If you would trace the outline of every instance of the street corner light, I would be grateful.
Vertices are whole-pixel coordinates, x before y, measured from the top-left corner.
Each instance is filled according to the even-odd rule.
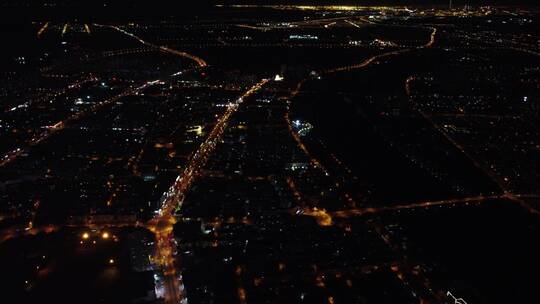
[[[82,234],[82,238],[85,239],[89,239],[90,236],[88,232],[86,232]]]
[[[113,265],[115,262],[116,261],[112,258],[110,258],[108,262],[110,265]]]
[[[108,232],[103,232],[101,236],[103,240],[104,239],[109,239],[110,236]]]

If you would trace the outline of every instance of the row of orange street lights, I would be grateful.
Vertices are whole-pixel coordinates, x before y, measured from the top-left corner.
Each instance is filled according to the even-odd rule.
[[[117,237],[106,231],[104,231],[100,233],[100,238],[104,240],[113,239],[116,241],[117,241]],[[91,237],[91,233],[89,232],[84,232],[81,236],[81,243],[86,240],[89,240]]]

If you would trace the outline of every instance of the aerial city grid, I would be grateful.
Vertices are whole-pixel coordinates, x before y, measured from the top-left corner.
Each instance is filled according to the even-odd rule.
[[[331,1],[221,1],[185,8],[157,0],[153,6],[136,1],[63,1],[1,0],[0,5],[2,44],[0,70],[0,303],[252,304],[257,303],[376,304],[460,304],[539,303],[540,211],[540,7],[527,2],[453,1],[432,3],[388,1],[383,4]]]

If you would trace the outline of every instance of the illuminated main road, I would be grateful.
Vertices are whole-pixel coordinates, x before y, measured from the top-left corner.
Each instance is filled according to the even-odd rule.
[[[406,48],[393,51],[387,52],[377,55],[370,57],[358,64],[340,67],[319,72],[322,75],[335,73],[345,71],[349,71],[366,67],[370,65],[380,59],[391,56],[407,53],[415,50],[428,48],[432,47],[435,42],[437,32],[437,28],[431,27],[430,39],[426,43],[420,46],[413,48]]]
[[[399,247],[388,235],[384,226],[379,221],[372,221],[373,229],[384,241],[397,257],[403,257],[404,261],[402,265],[396,265],[391,268],[394,273],[410,291],[414,295],[418,294],[412,288],[407,280],[413,280],[417,283],[413,286],[422,286],[424,295],[419,298],[421,303],[439,303],[443,301],[443,295],[431,288],[431,284],[425,275],[423,270],[415,273],[410,271],[410,267],[408,267],[405,254],[398,249]],[[429,39],[425,44],[414,48],[406,48],[384,53],[370,57],[359,63],[351,65],[320,71],[317,75],[325,75],[365,68],[383,58],[406,53],[421,49],[431,48],[435,42],[437,31],[435,27],[430,27],[431,31]],[[291,99],[298,95],[302,87],[310,79],[309,77],[300,81],[287,97],[287,109],[285,114],[285,118],[288,124],[291,135],[295,140],[302,151],[304,151],[314,165],[319,168],[329,177],[328,171],[323,164],[310,153],[306,146],[298,135],[293,130],[289,113],[290,109]],[[332,215],[323,210],[317,209],[304,209],[299,214],[304,214],[314,216],[319,224],[325,226],[332,225]],[[336,180],[335,185],[345,199],[351,206],[357,206],[349,193],[340,186],[341,184]],[[367,208],[361,210],[357,209],[348,213],[341,214],[342,217],[347,217],[357,213],[361,213],[366,212]],[[419,207],[427,203],[418,203]],[[343,166],[339,162],[338,166]],[[373,209],[368,211],[374,212]]]
[[[180,275],[176,275],[174,257],[176,246],[172,232],[174,220],[172,216],[176,207],[180,207],[184,196],[199,169],[205,164],[209,154],[220,140],[230,117],[237,109],[244,99],[264,86],[269,81],[265,79],[255,85],[236,100],[230,103],[222,117],[218,121],[207,139],[199,148],[191,158],[190,162],[185,171],[181,174],[162,200],[159,214],[147,225],[148,229],[155,233],[156,239],[156,251],[155,262],[160,266],[164,276],[164,297],[166,303],[186,303]],[[22,147],[16,148],[0,157],[0,167],[7,165],[28,151],[30,147],[41,143],[57,132],[64,129],[68,124],[117,101],[121,98],[138,93],[161,80],[155,80],[136,87],[130,87],[120,94],[95,104],[87,109],[76,113],[50,126],[43,132],[35,136]],[[118,27],[94,24],[98,27],[108,27],[114,29],[134,38],[146,46],[168,53],[195,61],[199,67],[206,67],[207,63],[203,59],[185,52],[178,51],[164,46],[158,46],[145,41],[138,37]],[[44,226],[39,228],[15,227],[1,231],[0,236],[0,242],[21,236],[53,232],[57,230],[58,226]],[[120,226],[141,226],[140,223],[124,223]],[[118,226],[117,223],[109,223],[105,226]],[[170,76],[173,77],[183,73],[179,72]]]
[[[148,82],[138,87],[130,88],[122,93],[106,100],[102,101],[83,111],[78,112],[61,121],[57,122],[38,135],[36,135],[25,144],[25,146],[17,147],[6,153],[2,156],[0,156],[0,168],[10,163],[15,160],[20,156],[26,153],[30,147],[38,144],[47,139],[52,135],[65,128],[66,124],[77,120],[91,112],[94,112],[114,102],[123,97],[137,93],[150,85],[158,82],[158,80],[152,82]],[[111,28],[131,37],[137,40],[141,43],[147,46],[158,49],[158,50],[195,61],[199,67],[206,67],[207,63],[202,59],[194,55],[185,52],[179,51],[163,46],[158,46],[148,42],[131,33],[128,32],[116,26],[108,25],[94,24],[94,26]]]
[[[178,273],[175,261],[176,244],[173,232],[173,226],[175,222],[174,213],[181,208],[185,195],[194,181],[201,173],[200,171],[204,166],[217,145],[221,140],[230,118],[244,101],[248,97],[261,89],[270,79],[264,79],[253,86],[234,101],[229,103],[225,111],[218,120],[206,139],[193,154],[185,168],[162,198],[160,202],[160,208],[157,215],[145,225],[138,222],[130,223],[123,223],[111,222],[95,224],[91,223],[71,224],[63,225],[67,227],[99,227],[103,228],[110,227],[145,227],[154,233],[156,238],[156,251],[153,262],[159,266],[164,279],[163,288],[163,296],[166,303],[186,303],[181,274]],[[13,238],[41,233],[49,233],[58,231],[59,226],[49,225],[35,228],[21,227],[13,227],[0,232],[0,243]],[[133,94],[160,81],[157,80],[129,90],[108,100],[109,103],[127,95]],[[42,141],[64,127],[69,119],[57,126],[53,131],[43,135],[38,141]],[[94,106],[103,106],[102,102]]]
[[[160,81],[158,80],[154,81],[151,81],[137,87],[132,87],[117,95],[97,103],[86,109],[78,112],[70,116],[63,120],[59,121],[52,125],[47,127],[47,129],[41,133],[34,136],[27,142],[25,146],[18,147],[1,156],[0,161],[0,168],[10,163],[15,160],[20,156],[28,152],[30,147],[37,145],[46,140],[51,136],[59,131],[63,130],[69,123],[72,123],[84,117],[89,114],[97,111],[115,102],[124,97],[135,94]]]
[[[320,71],[316,74],[320,75],[324,75],[364,68],[376,62],[382,58],[409,52],[420,49],[431,48],[435,42],[437,32],[437,28],[433,27],[430,27],[431,31],[428,42],[416,48],[408,48],[387,52],[370,57],[357,64],[346,66]],[[322,170],[328,175],[328,170],[322,165],[320,161],[313,157],[304,144],[297,133],[293,131],[292,122],[290,118],[290,112],[291,100],[298,95],[304,84],[310,79],[309,77],[301,80],[286,98],[287,100],[287,105],[285,113],[285,119],[288,124],[288,128],[291,135],[296,141],[298,146],[309,158],[313,164]],[[350,196],[348,196],[348,200],[350,200]]]
[[[264,79],[253,86],[234,101],[229,103],[224,113],[218,120],[206,139],[192,155],[189,161],[184,169],[169,189],[162,197],[157,215],[149,222],[149,229],[155,234],[156,240],[156,253],[154,258],[155,262],[161,269],[164,279],[164,286],[163,294],[165,303],[186,303],[187,301],[184,292],[184,288],[181,275],[177,271],[175,260],[176,245],[173,233],[173,227],[175,220],[173,216],[176,210],[180,210],[186,194],[204,166],[217,145],[221,141],[223,134],[227,127],[230,118],[237,110],[247,97],[260,90],[265,84],[269,82],[269,79]]]
[[[182,57],[187,58],[196,62],[200,67],[204,67],[208,64],[201,58],[186,52],[176,50],[165,46],[161,46],[150,43],[135,35],[119,27],[111,25],[94,24],[94,26],[99,27],[104,27],[113,29],[133,38],[140,42],[142,44],[149,46],[158,50],[178,56]]]

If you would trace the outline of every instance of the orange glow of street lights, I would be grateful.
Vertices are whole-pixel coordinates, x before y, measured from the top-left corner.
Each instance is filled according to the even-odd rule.
[[[84,234],[83,232],[82,238],[85,239],[89,239],[90,236],[89,233],[85,232]]]
[[[102,239],[108,239],[110,236],[108,232],[103,232],[101,236],[102,236]]]

